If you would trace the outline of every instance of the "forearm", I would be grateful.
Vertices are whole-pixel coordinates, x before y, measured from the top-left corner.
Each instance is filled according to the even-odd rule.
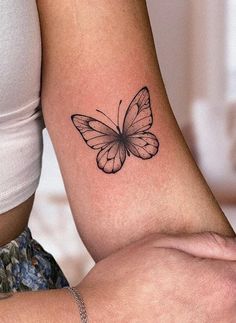
[[[0,319],[1,323],[46,323],[81,323],[80,308],[76,300],[67,289],[53,289],[55,290],[34,291],[13,293],[13,295],[7,298],[0,300]],[[100,286],[89,286],[91,285],[82,282],[76,286],[83,298],[89,322],[108,322],[112,320],[112,315],[108,310],[109,306],[109,302],[104,294],[104,291],[106,287],[101,284]],[[113,289],[108,287],[108,291],[112,294]],[[120,300],[118,296],[117,302],[119,305]],[[99,276],[94,275],[100,280]],[[82,283],[84,287],[80,287]]]
[[[171,111],[162,81],[157,61],[144,1],[107,1],[54,1],[38,1],[43,39],[43,77],[42,102],[45,120],[57,154],[71,206],[77,226],[86,245],[95,259],[100,259],[131,241],[153,232],[192,232],[209,230],[233,236],[233,232],[192,159]],[[95,111],[99,108],[111,118],[116,121],[118,102],[122,99],[120,119],[123,121],[125,112],[132,98],[143,86],[147,86],[150,93],[153,116],[153,124],[150,130],[160,141],[160,150],[153,158],[146,160],[127,155],[123,167],[115,174],[106,174],[97,167],[95,159],[98,152],[88,147],[70,120],[71,115],[78,113],[108,122]]]
[[[79,285],[75,286],[83,297],[89,322],[129,322],[133,321],[152,322],[167,322],[170,314],[165,308],[171,308],[171,314],[181,322],[185,322],[180,314],[197,308],[196,314],[201,316],[210,310],[211,314],[216,313],[214,304],[219,304],[218,313],[225,318],[225,310],[234,309],[234,298],[224,296],[233,295],[235,288],[235,281],[232,274],[235,270],[235,239],[226,238],[215,234],[186,234],[175,235],[153,234],[142,241],[138,241],[122,249],[96,264]],[[32,292],[22,292],[16,293],[11,297],[0,301],[0,318],[2,323],[48,323],[81,322],[77,304],[67,289]],[[195,306],[203,301],[205,306]],[[200,277],[199,272],[205,275]],[[178,308],[181,303],[181,312]],[[166,302],[171,304],[166,307]],[[218,318],[216,322],[222,322]],[[183,304],[183,299],[187,300]]]
[[[25,292],[15,293],[9,298],[4,300],[0,300],[0,319],[2,323],[40,323],[44,322],[51,323],[62,323],[66,322],[77,323],[81,322],[78,308],[76,303],[68,291],[64,289],[56,290],[32,292]]]

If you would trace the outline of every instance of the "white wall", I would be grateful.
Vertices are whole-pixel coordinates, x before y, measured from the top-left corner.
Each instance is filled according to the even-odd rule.
[[[190,0],[191,18],[191,28],[192,34],[190,47],[191,49],[191,63],[190,65],[192,78],[191,87],[192,102],[200,99],[206,101],[212,107],[220,107],[224,108],[225,103],[226,85],[226,21],[226,1],[218,0]]]
[[[191,8],[189,0],[147,0],[148,8],[159,62],[170,101],[176,117],[180,125],[181,126],[187,123],[190,117],[190,84],[191,70],[189,66],[190,64],[190,48]]]

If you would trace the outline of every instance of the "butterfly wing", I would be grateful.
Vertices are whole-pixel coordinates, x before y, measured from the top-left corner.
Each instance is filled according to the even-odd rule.
[[[149,91],[148,91],[147,87],[144,87],[138,92],[131,102],[127,110],[124,118],[123,129],[123,133],[127,136],[131,135],[138,132],[142,132],[147,130],[152,126],[153,120],[152,112],[151,108]]]
[[[96,159],[98,167],[106,173],[115,173],[120,170],[123,165],[126,158],[126,150],[124,145],[119,139],[119,134],[111,128],[103,123],[91,117],[86,116],[78,114],[74,114],[71,118],[74,125],[80,133],[87,145],[93,149],[100,149],[97,155]]]
[[[123,143],[118,141],[115,141],[117,142],[110,143],[99,152],[96,159],[98,167],[106,173],[115,173],[119,171],[122,167],[125,161],[126,157],[126,151],[127,151]]]
[[[150,132],[139,132],[137,133],[129,136],[127,140],[126,148],[135,156],[142,159],[149,159],[156,155],[158,151],[159,147],[159,143],[155,135]]]
[[[112,142],[116,141],[118,137],[118,133],[113,130],[113,129],[101,122],[91,117],[86,116],[78,114],[74,114],[71,118],[74,125],[80,133],[82,137],[88,146],[94,149],[100,149],[109,144]]]
[[[144,159],[149,159],[156,155],[158,151],[159,145],[158,140],[155,135],[150,132],[145,131],[149,129],[153,123],[153,119],[151,107],[150,98],[149,92],[147,87],[143,87],[136,95],[130,104],[126,112],[123,125],[123,132],[126,138],[126,147],[131,153],[137,157]]]

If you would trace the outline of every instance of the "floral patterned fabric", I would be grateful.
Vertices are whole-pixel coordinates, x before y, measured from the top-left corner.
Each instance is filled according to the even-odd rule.
[[[24,231],[14,240],[5,245],[0,247],[0,292],[8,292],[13,291],[13,292],[30,290],[34,291],[38,290],[62,288],[69,285],[69,284],[63,273],[58,265],[52,255],[45,251],[39,243],[35,240],[32,237],[30,229],[27,226]]]

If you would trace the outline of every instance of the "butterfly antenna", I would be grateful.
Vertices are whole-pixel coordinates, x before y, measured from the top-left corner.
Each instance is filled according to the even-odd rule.
[[[117,125],[110,119],[112,118],[110,118],[103,112],[98,109],[96,109],[96,111],[104,115],[107,119],[111,121],[113,125],[117,128]]]
[[[122,102],[122,100],[120,100],[118,108],[117,121],[118,128],[120,129],[119,126],[119,118],[120,106]]]

